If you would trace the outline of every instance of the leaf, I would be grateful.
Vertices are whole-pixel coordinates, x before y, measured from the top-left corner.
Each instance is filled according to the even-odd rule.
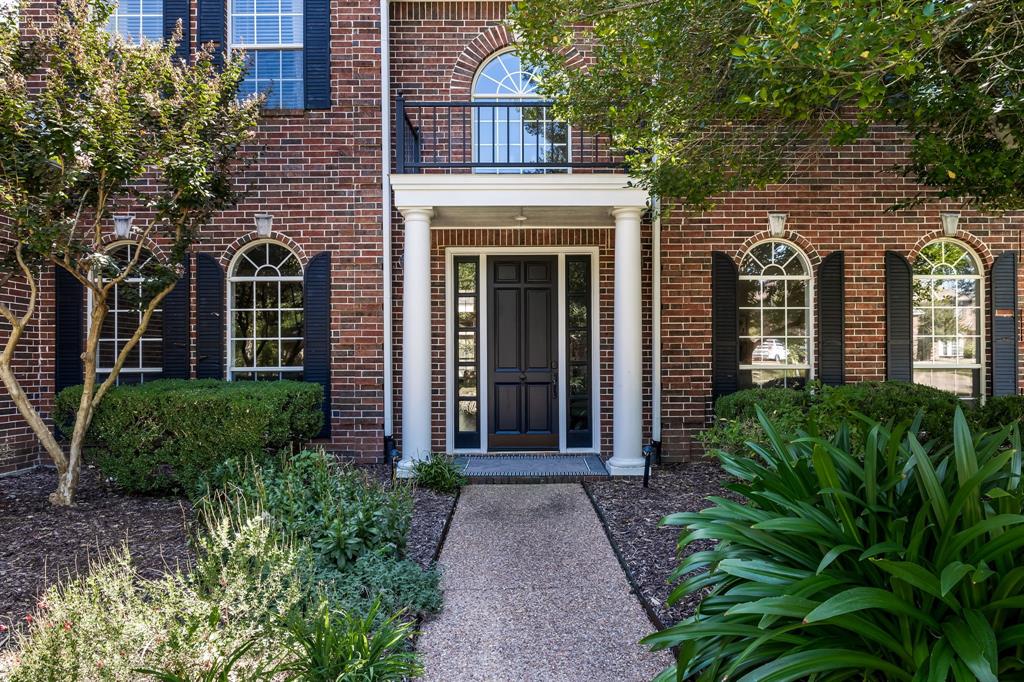
[[[993,671],[993,665],[986,659],[982,644],[973,634],[970,627],[962,619],[943,623],[942,628],[956,654],[977,678],[981,682],[998,682],[998,678]]]
[[[842,554],[848,551],[860,549],[859,547],[852,545],[839,545],[830,550],[825,555],[822,559],[817,568],[816,573],[820,575],[824,570]]]
[[[935,625],[938,625],[930,615],[920,610],[914,605],[903,601],[887,590],[871,587],[854,587],[834,596],[827,600],[808,614],[804,620],[808,623],[817,622],[845,614],[867,609],[882,609],[896,614],[903,615]]]
[[[891,575],[935,597],[941,597],[939,578],[920,565],[910,562],[900,562],[881,559],[875,559],[874,564]]]
[[[943,569],[940,578],[940,591],[942,596],[946,596],[967,574],[974,570],[973,566],[958,561],[954,561]]]
[[[805,678],[816,673],[840,669],[865,670],[876,670],[888,674],[888,679],[897,680],[910,680],[911,676],[901,669],[886,661],[862,652],[843,649],[831,649],[825,648],[788,654],[755,669],[740,678],[738,682],[784,682]]]

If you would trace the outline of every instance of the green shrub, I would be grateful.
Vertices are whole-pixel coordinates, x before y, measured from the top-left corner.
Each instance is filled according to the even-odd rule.
[[[283,533],[311,547],[318,565],[343,569],[365,554],[373,552],[396,557],[403,551],[411,520],[413,499],[410,491],[404,487],[386,489],[353,467],[341,463],[321,450],[303,452],[280,458],[274,463],[262,466],[236,467],[232,489],[243,498],[254,501],[273,518]]]
[[[1019,427],[972,435],[962,410],[955,410],[952,445],[924,446],[903,425],[890,433],[883,424],[859,425],[856,439],[843,427],[832,441],[808,438],[789,443],[763,418],[772,446],[755,448],[757,459],[725,452],[718,454],[726,470],[740,481],[730,487],[742,500],[711,498],[715,505],[700,512],[673,514],[664,523],[683,528],[679,543],[681,551],[692,541],[718,541],[714,549],[698,551],[680,562],[677,578],[706,568],[681,582],[670,601],[706,593],[695,615],[644,640],[658,650],[678,645],[677,670],[667,670],[660,679],[833,680],[975,680],[1020,679],[1024,670],[1024,491]],[[853,440],[863,445],[855,453],[849,445]]]
[[[975,409],[972,415],[972,423],[981,429],[992,429],[1011,424],[1024,418],[1024,396],[1016,395],[989,397],[985,404]]]
[[[953,416],[958,407],[965,407],[962,402],[955,394],[923,385],[892,381],[854,383],[836,387],[822,387],[821,392],[810,408],[809,421],[817,426],[823,434],[835,434],[844,420],[856,419],[854,412],[883,423],[912,422],[921,411],[921,428],[927,438],[949,443],[952,436]]]
[[[280,670],[288,672],[288,678],[308,682],[398,682],[421,675],[423,671],[416,654],[406,649],[406,644],[412,635],[412,624],[400,619],[401,613],[383,619],[379,619],[380,603],[374,603],[366,614],[361,616],[333,608],[329,602],[323,601],[310,617],[293,617],[288,624],[290,659]]]
[[[382,614],[392,614],[402,610],[412,615],[421,616],[438,611],[442,604],[442,597],[439,587],[440,576],[436,570],[423,570],[415,562],[375,553],[368,553],[361,557],[343,571],[325,569],[317,574],[319,588],[336,607],[352,613],[366,614],[376,601]]]
[[[810,391],[787,388],[756,388],[743,390],[720,397],[715,404],[715,421],[711,428],[700,434],[699,438],[709,450],[723,449],[735,452],[745,451],[747,441],[766,444],[767,437],[757,419],[756,408],[763,409],[781,433],[793,436],[804,426],[812,395]]]
[[[453,494],[468,483],[468,479],[463,473],[462,468],[455,463],[454,457],[438,454],[432,454],[429,458],[417,461],[413,467],[413,479],[417,485],[445,494]]]
[[[91,455],[102,471],[127,490],[138,492],[165,492],[184,489],[192,494],[206,483],[211,472],[228,460],[261,459],[314,437],[322,427],[322,388],[316,384],[286,381],[272,382],[226,382],[211,380],[160,380],[140,385],[115,387],[107,394],[96,411],[88,433]],[[71,387],[58,394],[53,417],[63,432],[71,432],[82,387]]]

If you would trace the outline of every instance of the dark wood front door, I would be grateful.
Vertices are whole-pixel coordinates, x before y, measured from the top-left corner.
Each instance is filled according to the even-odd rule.
[[[556,312],[557,308],[557,257],[494,257],[489,260],[488,274],[490,358],[490,411],[488,449],[546,449],[558,447],[558,357]]]

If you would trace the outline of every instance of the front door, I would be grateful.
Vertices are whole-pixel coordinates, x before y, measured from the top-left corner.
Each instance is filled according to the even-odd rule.
[[[488,289],[490,317],[489,426],[488,449],[553,449],[559,446],[558,426],[557,307],[557,258],[552,256],[536,257],[510,257],[499,256],[488,260]]]

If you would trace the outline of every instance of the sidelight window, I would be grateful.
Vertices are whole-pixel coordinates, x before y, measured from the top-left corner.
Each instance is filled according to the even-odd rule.
[[[480,446],[480,361],[479,357],[480,323],[480,266],[478,257],[455,257],[454,262],[456,289],[454,305],[455,370],[455,448],[476,448]]]
[[[573,448],[585,448],[593,446],[592,379],[592,331],[591,260],[589,256],[568,256],[566,260],[566,344],[568,385],[566,390],[567,424],[566,446]]]

